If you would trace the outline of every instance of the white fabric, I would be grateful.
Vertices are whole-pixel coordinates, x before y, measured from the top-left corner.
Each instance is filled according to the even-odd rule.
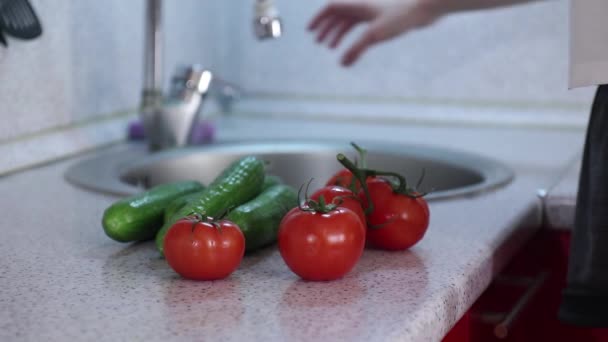
[[[569,84],[570,88],[603,84],[608,84],[608,0],[571,0],[570,5],[570,59]]]

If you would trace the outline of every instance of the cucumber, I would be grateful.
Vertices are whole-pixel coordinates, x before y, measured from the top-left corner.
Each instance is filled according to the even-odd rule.
[[[281,178],[277,176],[273,175],[266,175],[263,186],[262,191],[263,191],[275,185],[282,184],[283,184],[283,182]]]
[[[280,184],[271,187],[264,191],[258,196],[252,200],[236,208],[227,215],[226,219],[233,222],[239,226],[245,237],[246,243],[246,251],[250,252],[273,243],[276,241],[280,223],[285,214],[298,204],[297,192],[289,186]]]
[[[106,209],[103,215],[102,222],[105,233],[111,238],[120,242],[127,242],[152,239],[163,224],[163,214],[167,205],[177,198],[190,193],[202,190],[203,186],[199,182],[193,181],[180,181],[171,183],[161,184],[139,194],[119,200]]]
[[[188,203],[199,196],[200,196],[200,191],[195,193],[191,193],[176,199],[169,204],[165,210],[164,215],[164,220],[165,222],[169,221],[172,216],[180,209]],[[282,183],[282,179],[277,176],[271,175],[266,175],[264,181],[262,188],[262,192],[271,187]]]
[[[202,189],[201,191],[190,193],[183,196],[179,197],[174,200],[165,208],[164,213],[164,222],[167,222],[177,211],[183,207],[188,203],[193,200],[197,198],[201,195]]]
[[[163,249],[164,237],[172,225],[179,220],[189,215],[198,214],[207,217],[216,217],[254,198],[261,192],[265,177],[264,162],[256,157],[249,156],[241,159],[235,162],[225,170],[203,191],[197,197],[193,199],[175,213],[162,227],[156,235],[156,246],[160,253],[163,254]]]

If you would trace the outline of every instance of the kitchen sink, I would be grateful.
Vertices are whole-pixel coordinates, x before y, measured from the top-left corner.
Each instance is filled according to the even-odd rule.
[[[65,176],[69,182],[94,191],[121,196],[134,194],[154,185],[172,181],[192,179],[208,184],[226,167],[235,160],[246,155],[255,155],[268,162],[267,171],[278,176],[296,188],[314,178],[310,190],[320,187],[335,172],[341,168],[335,157],[341,152],[354,159],[356,154],[348,142],[324,141],[307,142],[301,141],[252,141],[219,143],[203,146],[194,146],[148,154],[145,144],[133,143],[101,153],[90,159],[79,162],[69,168]],[[395,171],[405,175],[410,185],[415,185],[424,171],[425,175],[420,187],[422,191],[430,191],[427,200],[433,200],[473,195],[486,191],[491,191],[510,182],[514,173],[506,166],[492,159],[459,151],[425,146],[372,142],[360,142],[368,151],[368,165],[372,168]]]

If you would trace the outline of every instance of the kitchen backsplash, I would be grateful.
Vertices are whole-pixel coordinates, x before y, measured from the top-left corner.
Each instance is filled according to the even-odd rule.
[[[164,2],[166,48],[165,59],[165,76],[169,75],[177,64],[198,62],[212,69],[220,76],[241,86],[245,92],[235,108],[236,113],[255,117],[282,116],[325,118],[330,116],[350,120],[432,120],[436,123],[509,123],[574,127],[582,130],[594,89],[567,90],[568,0],[542,1],[536,4],[497,10],[454,15],[431,27],[372,48],[354,68],[346,69],[338,65],[341,49],[331,51],[314,43],[314,37],[304,29],[310,18],[326,2],[322,0],[295,2],[276,0],[284,23],[285,35],[277,40],[260,42],[254,39],[251,26],[253,1],[169,0]],[[124,113],[137,107],[141,90],[144,6],[144,0],[57,0],[51,1],[31,0],[43,24],[44,36],[34,41],[9,40],[8,50],[0,46],[0,153],[0,173],[115,141],[124,137],[124,125],[133,117]],[[344,41],[347,46],[357,34],[352,34]]]
[[[137,105],[141,89],[144,12],[144,1],[103,0],[56,0],[52,1],[36,0],[32,3],[40,18],[44,29],[43,36],[33,41],[20,41],[9,38],[9,45],[7,49],[0,47],[0,112],[3,118],[0,128],[0,140],[4,140],[112,113],[132,108]],[[209,1],[181,0],[165,2],[165,17],[167,45],[166,64],[201,62],[213,66],[210,50],[206,48],[211,40],[205,22],[214,18],[213,12],[207,10],[213,3]]]
[[[523,109],[522,114],[528,116],[528,109],[540,112],[558,112],[564,116],[564,120],[584,124],[594,89],[567,90],[568,44],[568,0],[546,1],[503,9],[456,14],[442,19],[432,26],[382,44],[372,49],[352,68],[341,68],[338,63],[342,52],[356,37],[360,30],[350,34],[337,52],[315,44],[314,36],[306,31],[306,26],[312,16],[325,4],[324,0],[290,2],[277,0],[285,25],[285,36],[279,40],[261,43],[249,39],[249,8],[240,2],[226,2],[227,11],[235,16],[227,30],[233,33],[223,49],[222,70],[228,72],[226,76],[253,93],[240,106],[245,110],[253,108],[259,112],[272,102],[284,102],[286,98],[296,103],[285,107],[297,108],[297,113],[307,113],[314,116],[320,112],[337,111],[331,104],[342,103],[403,105],[403,113],[417,112],[431,106],[442,108],[444,112],[456,107],[478,112],[487,110],[487,116],[500,120],[502,114],[496,114],[494,108]],[[385,110],[369,108],[367,113],[385,115]],[[342,112],[354,112],[350,107]],[[282,109],[289,112],[295,109]]]
[[[31,0],[43,26],[43,35],[34,41],[24,41],[8,38],[8,48],[0,47],[0,156],[0,172],[26,166],[42,159],[54,158],[122,138],[124,134],[127,117],[124,112],[136,108],[140,100],[143,66],[143,35],[145,2],[141,0],[52,0]],[[165,61],[165,76],[173,72],[168,66],[196,62],[215,67],[212,44],[217,44],[215,33],[208,28],[216,25],[219,4],[215,1],[180,0],[176,1],[164,1],[164,19],[166,46]]]

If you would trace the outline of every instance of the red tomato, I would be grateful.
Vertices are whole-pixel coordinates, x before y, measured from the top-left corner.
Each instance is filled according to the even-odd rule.
[[[342,169],[336,173],[327,181],[326,186],[340,186],[345,188],[350,189],[353,180],[353,176],[352,172],[347,169]],[[355,191],[359,191],[361,188],[361,183],[358,181],[356,181],[355,186]]]
[[[175,223],[169,230],[164,241],[164,255],[170,266],[179,274],[185,278],[197,280],[212,280],[225,278],[233,272],[239,265],[243,257],[245,249],[245,242],[244,235],[236,224],[226,220],[215,222],[207,222],[186,218]]]
[[[333,200],[339,197],[342,199],[339,205],[341,207],[347,208],[351,210],[357,214],[361,221],[365,226],[366,220],[365,214],[362,208],[360,200],[354,195],[352,191],[340,186],[327,186],[316,191],[310,198],[317,202],[322,195],[324,198],[326,203],[334,203]]]
[[[414,198],[403,194],[394,193],[392,186],[387,180],[379,178],[367,179],[367,185],[374,208],[373,212],[367,216],[368,224],[367,239],[370,244],[378,248],[389,250],[404,250],[414,245],[422,239],[429,225],[430,213],[428,205],[425,199],[421,197]],[[363,207],[367,209],[367,200],[364,193],[360,193]],[[374,229],[374,226],[379,227]]]
[[[342,277],[352,269],[361,256],[364,248],[365,238],[365,227],[356,214],[347,208],[340,207],[327,213],[300,210],[300,208],[294,208],[284,217],[280,225],[278,236],[278,242],[280,253],[287,265],[292,271],[305,280],[324,281],[337,279]]]

